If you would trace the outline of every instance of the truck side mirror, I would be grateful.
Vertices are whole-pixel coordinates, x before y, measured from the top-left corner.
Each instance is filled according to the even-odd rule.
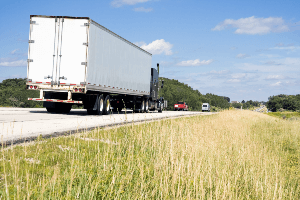
[[[162,80],[162,83],[161,88],[163,88],[164,84],[164,80]]]

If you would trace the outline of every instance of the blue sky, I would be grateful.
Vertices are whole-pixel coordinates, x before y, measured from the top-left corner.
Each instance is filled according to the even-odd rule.
[[[112,0],[84,1],[70,0],[63,1],[23,0],[17,1],[1,1],[0,12],[0,81],[9,78],[26,78],[26,65],[29,34],[29,23],[30,15],[51,15],[83,17],[89,17],[112,31],[152,53],[152,64],[154,68],[158,62],[161,67],[160,76],[178,80],[187,84],[203,93],[211,93],[229,97],[233,100],[252,100],[267,101],[269,96],[280,94],[300,94],[300,34],[300,0],[253,0],[249,1],[217,0],[213,1],[191,0]]]

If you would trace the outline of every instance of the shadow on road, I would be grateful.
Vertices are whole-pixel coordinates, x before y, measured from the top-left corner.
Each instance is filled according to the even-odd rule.
[[[33,111],[28,111],[31,113],[39,113],[39,114],[43,113],[53,115],[73,115],[88,116],[87,111],[85,110],[78,110],[74,109],[69,112],[71,113],[50,113],[45,110]],[[119,112],[112,112],[109,114],[131,114],[134,112],[132,111],[123,111]],[[92,116],[98,116],[96,115],[89,115]]]

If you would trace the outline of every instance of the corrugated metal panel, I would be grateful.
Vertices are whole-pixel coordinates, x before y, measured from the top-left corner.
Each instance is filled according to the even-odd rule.
[[[139,95],[144,95],[150,93],[151,63],[152,55],[105,28],[92,20],[89,29],[89,40],[87,70],[87,88],[89,88],[89,84],[95,86],[120,89],[124,91],[122,93],[129,94],[133,91],[138,92]]]

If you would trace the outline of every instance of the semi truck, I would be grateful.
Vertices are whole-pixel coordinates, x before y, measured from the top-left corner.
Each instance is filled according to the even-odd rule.
[[[159,64],[157,64],[157,69],[151,67],[152,54],[139,47],[99,24],[88,17],[53,16],[30,15],[30,24],[27,73],[26,86],[28,90],[40,90],[39,98],[28,98],[28,100],[37,101],[42,101],[48,112],[53,113],[69,113],[73,105],[82,105],[86,109],[88,114],[100,115],[104,114],[108,114],[114,111],[120,111],[124,108],[131,109],[136,112],[142,112],[155,111],[162,112],[167,105],[167,101],[163,97],[159,97],[159,89],[163,87],[163,81],[159,81]]]

